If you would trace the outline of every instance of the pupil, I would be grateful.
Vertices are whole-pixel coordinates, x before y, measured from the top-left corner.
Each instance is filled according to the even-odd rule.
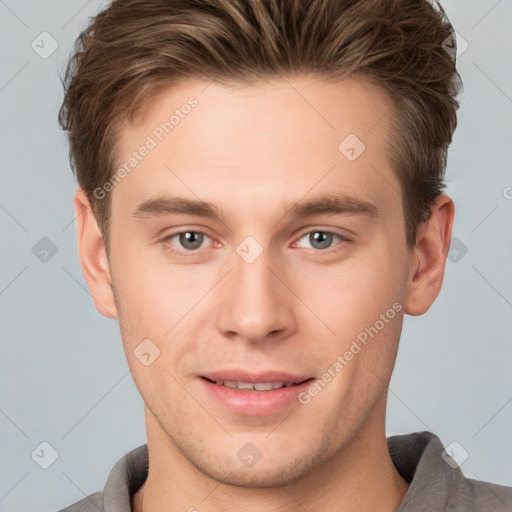
[[[185,232],[180,235],[180,243],[185,247],[193,250],[198,248],[201,246],[202,238],[202,234],[195,232]],[[187,244],[193,245],[191,246]]]
[[[310,240],[311,242],[311,238],[315,243],[319,243],[320,246],[316,246],[318,247],[316,248],[323,249],[329,246],[331,240],[332,234],[323,232],[315,232],[310,235]],[[313,243],[311,245],[315,246]]]

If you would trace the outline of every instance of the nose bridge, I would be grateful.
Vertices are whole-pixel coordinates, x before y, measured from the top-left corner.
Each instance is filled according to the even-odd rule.
[[[280,273],[281,266],[272,256],[271,251],[261,245],[253,237],[248,237],[237,246],[232,259],[233,268],[229,275],[229,279],[222,299],[219,320],[219,328],[224,334],[237,335],[248,341],[262,341],[269,333],[279,332],[283,334],[291,329],[293,322],[292,305],[288,297],[286,288],[275,275]]]

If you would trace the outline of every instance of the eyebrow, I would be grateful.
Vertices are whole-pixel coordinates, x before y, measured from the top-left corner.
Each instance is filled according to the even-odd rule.
[[[299,201],[285,207],[283,215],[295,218],[304,218],[316,215],[334,215],[338,214],[353,215],[362,215],[374,219],[378,214],[378,208],[368,201],[341,193],[330,193],[305,201]],[[137,220],[143,220],[147,218],[176,214],[182,214],[217,219],[224,222],[225,217],[220,209],[212,203],[201,200],[196,200],[183,197],[175,197],[163,196],[144,201],[135,208],[132,215]]]

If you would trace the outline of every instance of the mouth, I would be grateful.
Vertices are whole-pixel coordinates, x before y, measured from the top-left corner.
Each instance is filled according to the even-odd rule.
[[[264,391],[270,391],[287,387],[297,386],[313,379],[311,378],[297,381],[297,382],[290,381],[260,382],[249,382],[229,380],[218,380],[220,379],[213,380],[203,376],[202,378],[213,384],[243,391],[255,391],[259,392]]]
[[[278,372],[274,372],[255,374],[237,371],[226,371],[200,376],[199,380],[210,401],[210,399],[225,411],[238,416],[251,417],[271,417],[278,414],[284,414],[292,408],[300,405],[297,398],[310,384],[315,378]]]

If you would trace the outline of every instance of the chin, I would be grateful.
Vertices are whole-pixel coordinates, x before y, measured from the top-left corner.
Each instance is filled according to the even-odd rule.
[[[241,468],[237,467],[233,468],[229,471],[219,471],[219,468],[197,468],[202,472],[214,480],[230,486],[245,488],[273,488],[280,487],[292,484],[300,480],[305,476],[305,472],[297,466],[293,466],[293,462],[288,462],[279,467],[274,466],[270,468],[261,467],[257,469],[255,468]]]
[[[316,470],[329,460],[332,455],[328,449],[322,448],[315,454],[310,452],[305,453],[288,454],[281,452],[281,458],[276,458],[276,454],[270,459],[265,460],[264,454],[249,468],[240,460],[231,458],[227,459],[225,453],[205,460],[205,454],[185,454],[192,465],[203,474],[220,483],[231,486],[249,488],[270,488],[286,486],[298,482]],[[211,459],[216,460],[213,464]]]

